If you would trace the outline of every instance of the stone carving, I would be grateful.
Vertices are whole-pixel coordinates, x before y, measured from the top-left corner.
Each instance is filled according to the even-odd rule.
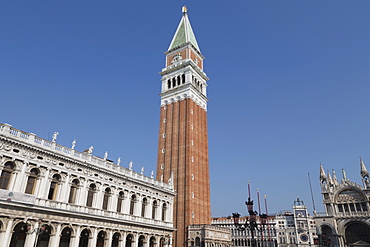
[[[52,142],[56,142],[57,138],[57,137],[59,134],[59,132],[54,132],[54,133],[52,137]]]
[[[76,144],[76,140],[74,139],[72,143],[71,149],[74,150]]]
[[[92,155],[92,154],[94,147],[92,146],[90,146],[88,150],[88,154],[91,155]]]

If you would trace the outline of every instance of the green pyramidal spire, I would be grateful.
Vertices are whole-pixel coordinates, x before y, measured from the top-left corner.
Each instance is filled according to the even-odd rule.
[[[188,42],[190,42],[200,53],[200,50],[193,31],[187,14],[187,8],[184,6],[182,9],[183,15],[175,34],[172,40],[168,50],[171,50],[175,48]]]

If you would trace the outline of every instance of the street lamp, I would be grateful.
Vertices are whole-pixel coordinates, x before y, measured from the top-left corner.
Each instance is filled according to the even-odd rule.
[[[239,213],[232,213],[233,220],[237,230],[241,231],[245,231],[249,229],[251,233],[251,241],[252,247],[256,247],[257,246],[255,236],[254,234],[255,230],[262,232],[267,224],[267,220],[268,216],[267,214],[258,214],[258,212],[253,209],[253,204],[254,206],[253,200],[251,200],[250,191],[250,185],[248,180],[248,201],[245,202],[249,215],[249,220],[246,219],[245,223],[240,225],[239,221],[240,215]],[[260,206],[259,193],[257,189],[258,202],[258,206],[260,211]],[[260,221],[260,223],[257,223],[257,215],[259,215]],[[267,211],[267,204],[266,206],[266,213]],[[262,227],[258,228],[258,226],[259,225]],[[266,198],[265,200],[265,205],[266,203]]]
[[[37,245],[39,235],[43,234],[44,233],[46,228],[44,224],[41,225],[43,219],[41,218],[39,218],[38,221],[38,227],[33,229],[32,231],[31,228],[31,224],[27,224],[27,234],[31,235],[31,234],[35,233],[36,234],[36,238],[34,242],[34,247],[38,246]]]

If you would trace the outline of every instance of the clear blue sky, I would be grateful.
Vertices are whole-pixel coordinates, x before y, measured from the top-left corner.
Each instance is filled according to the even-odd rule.
[[[320,1],[255,1],[245,0],[216,1],[172,0],[150,1],[34,1],[1,1],[0,6],[0,107],[0,121],[47,139],[56,131],[60,132],[57,143],[70,147],[73,138],[77,140],[76,150],[82,151],[93,144],[94,154],[102,157],[107,150],[110,159],[115,160],[122,155],[122,165],[127,167],[131,159],[137,172],[144,165],[146,176],[155,169],[159,118],[160,72],[164,65],[166,51],[181,17],[181,5],[187,5],[190,20],[201,50],[205,57],[205,71],[210,78],[208,90],[209,101],[208,110],[212,216],[226,216],[235,211],[246,214],[244,202],[247,198],[247,180],[251,181],[252,191],[259,187],[261,195],[267,194],[270,213],[289,209],[298,195],[312,209],[307,174],[310,173],[318,212],[323,210],[318,180],[320,160],[326,169],[335,169],[341,179],[341,168],[346,169],[347,177],[360,184],[359,155],[370,168],[370,82],[370,1]]]

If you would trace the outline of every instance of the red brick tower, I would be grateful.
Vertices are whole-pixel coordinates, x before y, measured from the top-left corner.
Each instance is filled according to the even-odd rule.
[[[177,230],[174,234],[173,246],[180,247],[187,246],[187,227],[192,224],[211,224],[209,171],[208,158],[207,113],[206,83],[209,79],[203,71],[203,61],[204,57],[201,53],[189,21],[186,7],[183,7],[183,13],[182,18],[166,54],[166,67],[161,71],[162,79],[160,121],[157,168],[157,179],[166,182],[170,180],[178,194],[175,198],[174,207],[174,222]]]

